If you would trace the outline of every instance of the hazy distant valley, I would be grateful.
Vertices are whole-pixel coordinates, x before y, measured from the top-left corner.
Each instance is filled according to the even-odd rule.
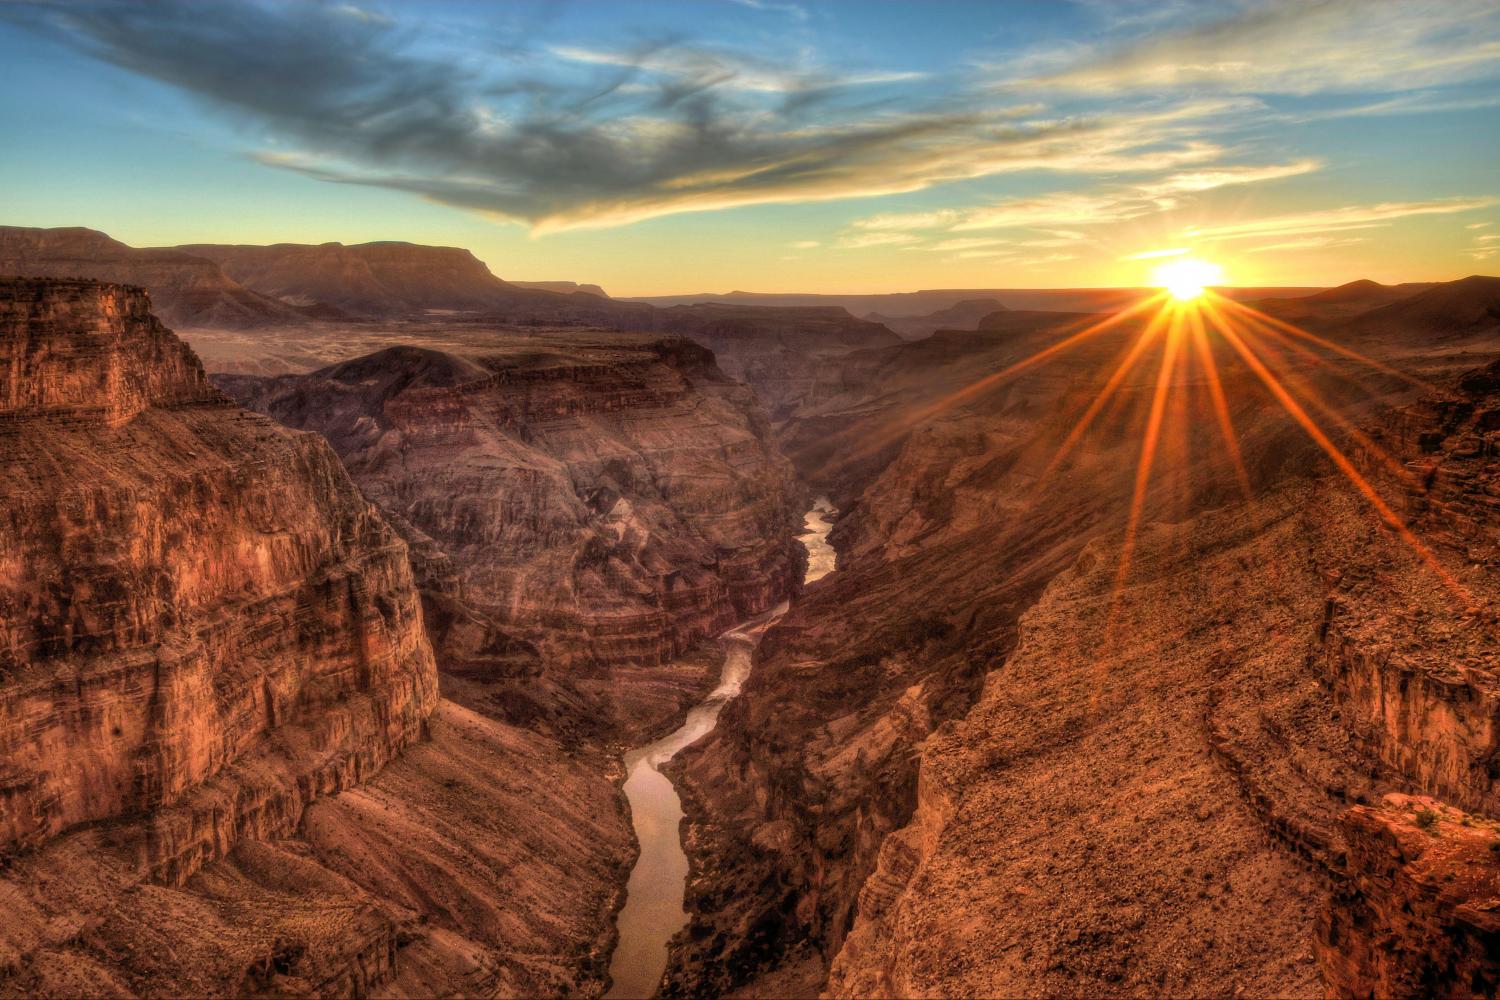
[[[616,301],[595,285],[505,282],[465,250],[400,243],[132,248],[91,230],[0,229],[0,567],[0,995],[602,996],[637,850],[625,756],[678,729],[740,654],[748,668],[702,737],[659,764],[682,808],[686,926],[665,928],[663,996],[1344,995],[1493,992],[1500,987],[1500,782],[1495,630],[1500,523],[1500,277],[1425,284],[1225,290],[1222,307],[1257,335],[1249,364],[1232,337],[1166,333],[1156,291],[977,289],[875,296]],[[815,501],[829,514],[836,570],[807,574]]]

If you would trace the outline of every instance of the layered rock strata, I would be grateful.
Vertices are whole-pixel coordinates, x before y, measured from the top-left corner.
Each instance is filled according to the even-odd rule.
[[[94,282],[0,282],[0,484],[0,567],[0,908],[0,996],[371,995],[597,995],[602,989],[624,880],[635,850],[618,790],[619,762],[606,741],[564,739],[495,719],[496,686],[449,676],[442,702],[405,543],[359,493],[325,441],[239,409],[208,383],[191,352],[151,316],[141,292]],[[591,690],[619,713],[618,740],[638,740],[660,730],[712,685],[713,663],[689,656],[666,667],[623,665]],[[574,385],[580,396],[600,390],[602,411],[619,403],[602,385]]]
[[[290,833],[307,802],[370,775],[419,735],[436,703],[436,678],[403,543],[356,490],[326,444],[314,436],[291,433],[236,408],[209,385],[191,352],[153,318],[140,291],[95,283],[7,281],[0,292],[4,401],[0,431],[5,531],[0,560],[8,569],[0,586],[0,743],[5,771],[0,838],[11,847],[35,845],[75,825],[144,813],[152,817],[139,859],[155,876],[177,883],[245,837]]]
[[[1488,795],[1491,580],[1483,414],[1493,407],[1472,395],[1483,373],[1456,380],[1469,398],[1404,405],[1416,390],[1388,372],[1272,354],[1283,381],[1317,413],[1382,494],[1396,499],[1433,558],[1391,529],[1243,367],[1217,360],[1253,499],[1246,500],[1215,426],[1201,367],[1178,369],[1141,529],[1127,545],[1121,537],[1156,367],[1149,354],[1091,427],[1077,427],[1124,346],[1112,336],[987,391],[968,388],[1063,334],[1022,314],[999,314],[1007,330],[944,335],[891,350],[908,361],[857,355],[840,392],[794,418],[784,439],[850,510],[836,531],[841,570],[810,592],[766,639],[764,660],[713,736],[675,761],[689,810],[693,924],[674,944],[671,992],[825,990],[834,996],[1075,993],[1316,995],[1324,989],[1313,953],[1316,911],[1346,879],[1346,809],[1392,790]],[[1418,374],[1447,384],[1464,358],[1438,354]],[[1408,680],[1353,668],[1356,662],[1417,669]]]
[[[586,725],[611,716],[610,669],[663,665],[697,642],[781,601],[797,581],[803,556],[794,536],[798,503],[790,469],[770,445],[768,425],[747,389],[721,375],[708,351],[686,340],[598,336],[496,340],[484,353],[460,354],[399,347],[304,376],[273,379],[220,378],[218,383],[249,405],[296,427],[318,430],[333,443],[361,487],[411,539],[442,666],[456,675],[514,680],[502,693],[508,718],[540,725]]]
[[[1348,852],[1348,885],[1332,897],[1318,923],[1317,954],[1328,997],[1494,996],[1500,986],[1500,824],[1430,798],[1392,794],[1376,805],[1351,808],[1343,823]]]

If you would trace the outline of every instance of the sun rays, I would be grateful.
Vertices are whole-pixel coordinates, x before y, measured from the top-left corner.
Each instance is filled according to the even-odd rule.
[[[1366,474],[1374,467],[1404,490],[1421,489],[1421,469],[1413,470],[1355,425],[1338,401],[1327,397],[1327,384],[1370,397],[1381,390],[1365,381],[1384,376],[1427,390],[1431,385],[1385,363],[1204,287],[1208,271],[1174,273],[1167,288],[1112,316],[1061,333],[1045,346],[888,423],[865,443],[870,452],[886,447],[923,424],[1107,333],[1123,339],[1118,355],[1098,370],[1102,380],[1079,404],[1081,411],[1054,446],[1046,446],[1028,496],[1031,507],[1045,500],[1047,485],[1077,456],[1089,431],[1110,423],[1105,414],[1122,417],[1127,447],[1138,420],[1139,435],[1124,513],[1124,530],[1113,574],[1105,625],[1106,638],[1114,632],[1121,596],[1129,583],[1143,527],[1166,493],[1185,493],[1188,474],[1221,478],[1242,500],[1254,497],[1255,484],[1235,414],[1247,417],[1246,392],[1272,405],[1319,449],[1397,538],[1468,612],[1477,611],[1476,601]],[[1187,453],[1196,416],[1220,453],[1196,464]],[[1145,412],[1121,400],[1127,385]],[[1325,376],[1322,391],[1313,376]],[[1120,490],[1128,489],[1122,469]]]

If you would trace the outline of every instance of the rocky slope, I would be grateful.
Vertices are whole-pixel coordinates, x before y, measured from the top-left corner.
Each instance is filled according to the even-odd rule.
[[[63,278],[85,278],[143,286],[151,292],[157,312],[170,325],[195,328],[243,328],[306,323],[308,314],[237,283],[211,260],[177,250],[132,248],[97,231],[81,228],[36,229],[0,226],[0,274]]]
[[[37,844],[78,824],[153,812],[152,835],[137,847],[139,863],[158,877],[178,883],[246,837],[286,834],[310,800],[370,775],[419,735],[436,702],[436,678],[402,542],[358,494],[324,441],[290,433],[235,408],[208,384],[192,353],[153,318],[140,291],[98,284],[7,280],[0,299],[4,370],[5,563],[3,646],[4,817],[0,835],[8,846]]]
[[[923,315],[911,316],[888,316],[878,313],[871,313],[863,317],[870,321],[880,323],[910,339],[918,339],[929,336],[940,330],[971,330],[976,328],[981,319],[1006,309],[1005,305],[996,298],[963,299],[949,307]]]
[[[751,384],[774,420],[780,420],[816,395],[819,374],[837,359],[859,348],[876,348],[900,343],[900,337],[878,323],[856,319],[841,308],[752,308],[711,305],[684,305],[662,310],[650,319],[654,327],[690,338],[714,351],[727,374]]]
[[[401,242],[378,242],[347,246],[341,243],[252,245],[191,244],[174,249],[216,262],[232,278],[261,293],[289,303],[331,305],[345,315],[374,318],[396,318],[426,314],[478,313],[512,315],[534,311],[562,315],[573,300],[572,294],[518,286],[499,279],[469,251],[460,248],[428,246]],[[596,295],[582,299],[580,309],[597,304]]]
[[[547,728],[604,724],[620,710],[613,675],[616,668],[665,665],[696,643],[782,600],[799,577],[801,550],[793,536],[801,503],[788,466],[770,446],[768,425],[747,388],[724,377],[708,351],[688,341],[613,335],[493,339],[483,352],[462,354],[398,347],[306,375],[266,379],[219,377],[218,384],[250,406],[295,427],[319,431],[334,445],[360,486],[410,539],[442,668],[454,674],[512,681],[501,693],[507,717]]]
[[[91,282],[0,282],[0,510],[8,527],[0,547],[0,829],[0,996],[369,995],[597,995],[602,989],[622,887],[635,852],[613,742],[637,741],[667,727],[712,684],[710,657],[687,657],[667,667],[621,666],[595,692],[618,711],[608,736],[587,742],[501,721],[495,684],[448,676],[442,701],[405,543],[360,494],[325,441],[239,409],[209,384],[192,353],[150,315],[142,292]],[[551,396],[553,435],[568,409],[596,421],[643,385],[589,402],[597,386],[578,370],[570,402]],[[619,349],[638,365],[664,365],[646,348]],[[672,432],[698,441],[710,432],[677,424]],[[716,402],[699,398],[696,413],[708,421]]]
[[[1040,490],[1037,485],[1125,347],[1110,337],[981,392],[965,389],[1063,333],[1022,327],[1009,336],[955,335],[897,349],[905,361],[862,359],[845,392],[788,433],[805,444],[814,418],[845,442],[890,440],[884,456],[842,462],[834,483],[852,510],[839,527],[840,571],[810,591],[766,640],[764,660],[713,736],[675,761],[690,816],[692,926],[674,944],[671,991],[913,996],[1111,993],[1313,995],[1323,990],[1314,916],[1330,897],[1389,913],[1390,899],[1361,900],[1342,813],[1389,790],[1424,792],[1487,809],[1493,648],[1493,606],[1488,368],[1455,377],[1474,357],[1431,353],[1416,373],[1449,388],[1416,403],[1409,383],[1348,361],[1314,360],[1264,341],[1259,348],[1365,472],[1412,522],[1465,600],[1331,467],[1222,343],[1218,367],[1255,499],[1246,501],[1215,425],[1202,367],[1178,371],[1141,532],[1127,548],[1120,535],[1157,369],[1150,353]],[[871,391],[859,382],[883,365],[906,374]],[[1429,950],[1418,942],[1393,962],[1409,972]]]

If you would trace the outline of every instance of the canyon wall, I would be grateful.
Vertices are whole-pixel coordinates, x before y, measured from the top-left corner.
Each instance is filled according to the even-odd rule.
[[[1500,830],[1500,824],[1426,797],[1391,794],[1378,805],[1353,807],[1343,821],[1350,881],[1334,894],[1320,919],[1317,932],[1317,954],[1329,997],[1352,996],[1494,996],[1500,989]]]
[[[399,347],[313,373],[267,380],[220,376],[219,384],[251,406],[296,427],[318,430],[332,442],[358,483],[411,541],[441,664],[446,671],[479,679],[507,678],[508,718],[550,726],[587,726],[609,720],[613,669],[665,665],[701,640],[777,603],[796,585],[803,555],[793,536],[802,504],[789,467],[770,443],[768,425],[748,389],[719,373],[710,352],[686,340],[582,334],[564,338],[495,338],[484,352],[460,354]]]
[[[0,431],[5,490],[0,652],[5,668],[0,714],[5,780],[0,838],[9,846],[37,844],[74,825],[149,811],[154,817],[141,860],[159,876],[178,882],[244,837],[289,833],[306,803],[372,773],[419,735],[436,702],[436,678],[402,541],[359,494],[324,441],[281,429],[234,407],[208,384],[191,353],[150,315],[141,292],[97,283],[5,281],[0,301],[5,394]]]
[[[117,996],[254,995],[597,995],[603,990],[616,912],[634,850],[615,746],[666,728],[714,682],[712,658],[690,656],[659,667],[654,653],[580,686],[617,713],[592,719],[598,740],[507,722],[506,678],[448,676],[442,701],[406,544],[357,489],[325,440],[240,409],[209,384],[192,353],[152,316],[141,291],[87,281],[0,281],[0,518],[0,832],[0,995]],[[724,383],[725,401],[694,397],[660,433],[716,466],[682,465],[680,493],[701,498],[697,512],[722,540],[756,516],[719,495],[745,445],[744,387]],[[535,398],[529,424],[618,419],[649,421],[652,401],[690,397],[667,360],[679,346],[622,351],[664,385],[564,375],[562,394]],[[714,591],[725,606],[771,598],[729,576]],[[458,572],[433,568],[439,607],[460,607]],[[505,663],[538,655],[520,639],[515,650],[484,649]],[[788,528],[768,513],[766,549],[775,553]],[[412,531],[430,566],[450,558]],[[739,420],[715,439],[712,420],[731,412]],[[686,367],[708,363],[689,344]],[[531,549],[549,543],[540,521]],[[650,467],[669,493],[668,470]]]
[[[834,996],[1064,993],[1317,995],[1326,987],[1313,951],[1323,901],[1358,883],[1344,813],[1391,790],[1424,791],[1474,803],[1490,793],[1493,596],[1486,426],[1492,406],[1473,395],[1485,374],[1460,375],[1463,357],[1419,358],[1419,374],[1460,391],[1409,403],[1419,390],[1386,371],[1270,353],[1285,385],[1310,398],[1381,492],[1394,498],[1432,548],[1430,559],[1387,525],[1357,487],[1332,469],[1248,370],[1217,360],[1250,499],[1215,425],[1202,368],[1178,373],[1140,531],[1121,539],[1156,365],[1150,352],[1093,424],[1080,423],[1125,345],[1113,336],[987,389],[986,378],[1067,332],[1004,312],[986,329],[853,356],[824,400],[797,413],[782,432],[793,456],[849,510],[835,531],[841,570],[810,591],[764,642],[764,661],[715,734],[674,761],[688,803],[692,926],[674,942],[671,992],[828,992]]]

